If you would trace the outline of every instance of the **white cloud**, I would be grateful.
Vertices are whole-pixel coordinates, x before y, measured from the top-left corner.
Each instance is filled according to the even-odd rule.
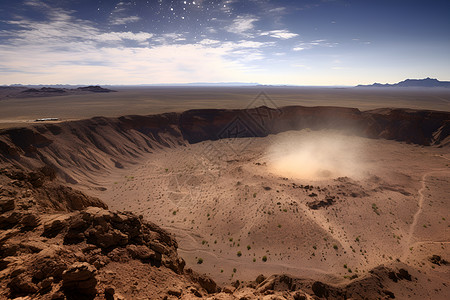
[[[151,38],[154,35],[149,33],[143,32],[134,33],[132,32],[107,32],[109,33],[104,33],[97,36],[96,35],[96,40],[102,42],[119,41],[126,40],[130,40],[140,42],[144,42]]]
[[[184,35],[175,33],[156,35],[146,32],[105,32],[97,28],[94,23],[74,18],[70,12],[60,11],[57,18],[50,17],[48,20],[36,22],[23,19],[8,23],[17,26],[17,29],[1,32],[4,39],[0,47],[0,80],[3,84],[22,83],[28,84],[49,83],[90,84],[94,82],[101,84],[127,84],[201,82],[246,81],[256,80],[254,75],[248,75],[255,70],[248,62],[261,60],[265,56],[260,49],[274,44],[245,40],[234,42],[224,42],[205,39],[198,43],[186,43]],[[252,28],[248,25],[240,28]],[[183,40],[185,44],[176,44]]]
[[[221,42],[218,40],[207,39],[203,39],[203,40],[199,42],[199,44],[204,45],[219,45]]]
[[[328,42],[327,40],[323,39],[317,39],[319,40],[314,40],[310,42],[302,42],[296,45],[292,50],[295,51],[301,51],[311,49],[315,47],[328,47],[330,48],[335,47],[339,44],[335,42]]]
[[[174,33],[166,33],[168,34],[164,34],[157,36],[155,36],[152,40],[152,41],[163,44],[170,44],[170,43],[186,41],[186,38],[182,35],[184,34]]]
[[[117,17],[113,18],[110,22],[110,24],[115,25],[122,25],[131,23],[140,21],[141,19],[140,17],[136,16],[130,16],[126,17]]]
[[[0,64],[0,69],[13,69],[17,72],[5,74],[0,73],[0,81],[6,84],[19,82],[28,83],[58,83],[89,84],[93,82],[103,84],[109,83],[124,84],[167,83],[177,83],[201,81],[214,82],[242,80],[249,69],[237,60],[230,58],[227,47],[211,47],[197,44],[177,45],[161,45],[150,48],[144,47],[104,47],[100,48],[83,44],[83,50],[79,52],[79,45],[73,43],[74,51],[53,52],[48,45],[37,45],[15,49],[8,48],[4,45],[0,45],[0,54],[3,58]],[[243,56],[247,55],[246,61],[259,58],[257,52],[236,49],[235,55]],[[33,73],[28,73],[31,69]]]
[[[269,36],[275,38],[282,39],[284,40],[293,38],[299,36],[298,34],[290,32],[291,31],[285,30],[273,30],[271,31],[263,32],[259,35],[264,36]]]
[[[268,11],[270,13],[278,14],[286,12],[286,7],[275,7],[277,8],[273,8]]]
[[[245,16],[237,16],[229,26],[225,27],[225,29],[229,32],[242,35],[248,35],[248,31],[254,29],[254,22],[258,21],[259,19],[258,18],[254,16],[247,15]]]

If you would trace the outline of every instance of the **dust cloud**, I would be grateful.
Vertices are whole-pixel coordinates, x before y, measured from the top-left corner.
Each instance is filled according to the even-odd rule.
[[[291,132],[274,138],[272,145],[268,149],[266,155],[267,163],[272,173],[285,177],[314,180],[324,180],[347,176],[354,179],[360,179],[367,174],[364,156],[364,140],[359,137],[345,135],[338,131],[314,131],[304,130],[299,132]]]

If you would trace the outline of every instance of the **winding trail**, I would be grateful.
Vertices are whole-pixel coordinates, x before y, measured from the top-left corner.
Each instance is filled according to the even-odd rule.
[[[419,196],[418,205],[418,209],[413,217],[413,222],[411,223],[402,256],[401,255],[402,260],[405,260],[409,254],[408,249],[414,244],[416,244],[420,242],[411,243],[418,221],[419,217],[423,210],[423,206],[425,199],[424,193],[423,193],[426,188],[426,178],[434,173],[450,173],[449,167],[444,169],[440,169],[432,170],[423,174],[420,181],[422,186],[418,191]],[[442,158],[450,161],[450,159],[444,156],[438,156]],[[435,243],[431,241],[427,241],[427,243]],[[446,243],[448,242],[443,242]]]

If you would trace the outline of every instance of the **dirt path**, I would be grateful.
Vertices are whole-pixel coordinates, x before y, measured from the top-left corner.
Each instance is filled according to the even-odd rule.
[[[409,232],[405,243],[405,247],[403,251],[402,257],[403,261],[409,254],[409,249],[412,245],[418,242],[412,243],[414,232],[416,228],[419,217],[423,211],[423,207],[425,199],[424,192],[426,188],[426,178],[434,173],[450,173],[449,168],[443,169],[434,170],[427,172],[423,174],[420,181],[422,186],[418,191],[419,197],[418,204],[418,208],[416,212],[413,217],[413,221],[410,226]],[[449,160],[449,159],[443,156],[439,156],[444,159]]]

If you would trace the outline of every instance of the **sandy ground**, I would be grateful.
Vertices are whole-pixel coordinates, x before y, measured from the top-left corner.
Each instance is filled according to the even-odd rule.
[[[33,124],[36,119],[49,117],[58,118],[62,121],[84,119],[98,116],[115,117],[136,114],[142,115],[169,112],[181,112],[189,109],[212,108],[237,108],[241,109],[263,105],[274,107],[293,105],[314,106],[330,106],[353,107],[365,110],[387,107],[394,107],[418,109],[426,109],[448,111],[450,106],[450,89],[377,89],[343,88],[278,87],[261,86],[252,87],[112,87],[117,93],[107,93],[46,97],[24,98],[1,98],[0,90],[0,128],[8,128]],[[262,91],[269,97],[264,101],[258,101],[257,97]]]
[[[180,246],[179,253],[194,270],[208,274],[219,283],[229,283],[232,279],[249,280],[261,273],[267,274],[284,273],[315,278],[325,278],[337,282],[355,274],[363,274],[373,267],[398,260],[415,267],[420,271],[445,281],[450,285],[448,268],[436,268],[427,260],[430,255],[436,254],[448,259],[449,249],[450,227],[450,156],[448,149],[425,147],[384,140],[374,140],[346,135],[333,131],[313,132],[305,130],[287,132],[262,138],[211,141],[156,151],[135,167],[121,170],[97,181],[107,190],[89,192],[104,200],[111,209],[132,211],[154,221],[175,234]],[[282,160],[286,156],[290,158],[290,164]]]

